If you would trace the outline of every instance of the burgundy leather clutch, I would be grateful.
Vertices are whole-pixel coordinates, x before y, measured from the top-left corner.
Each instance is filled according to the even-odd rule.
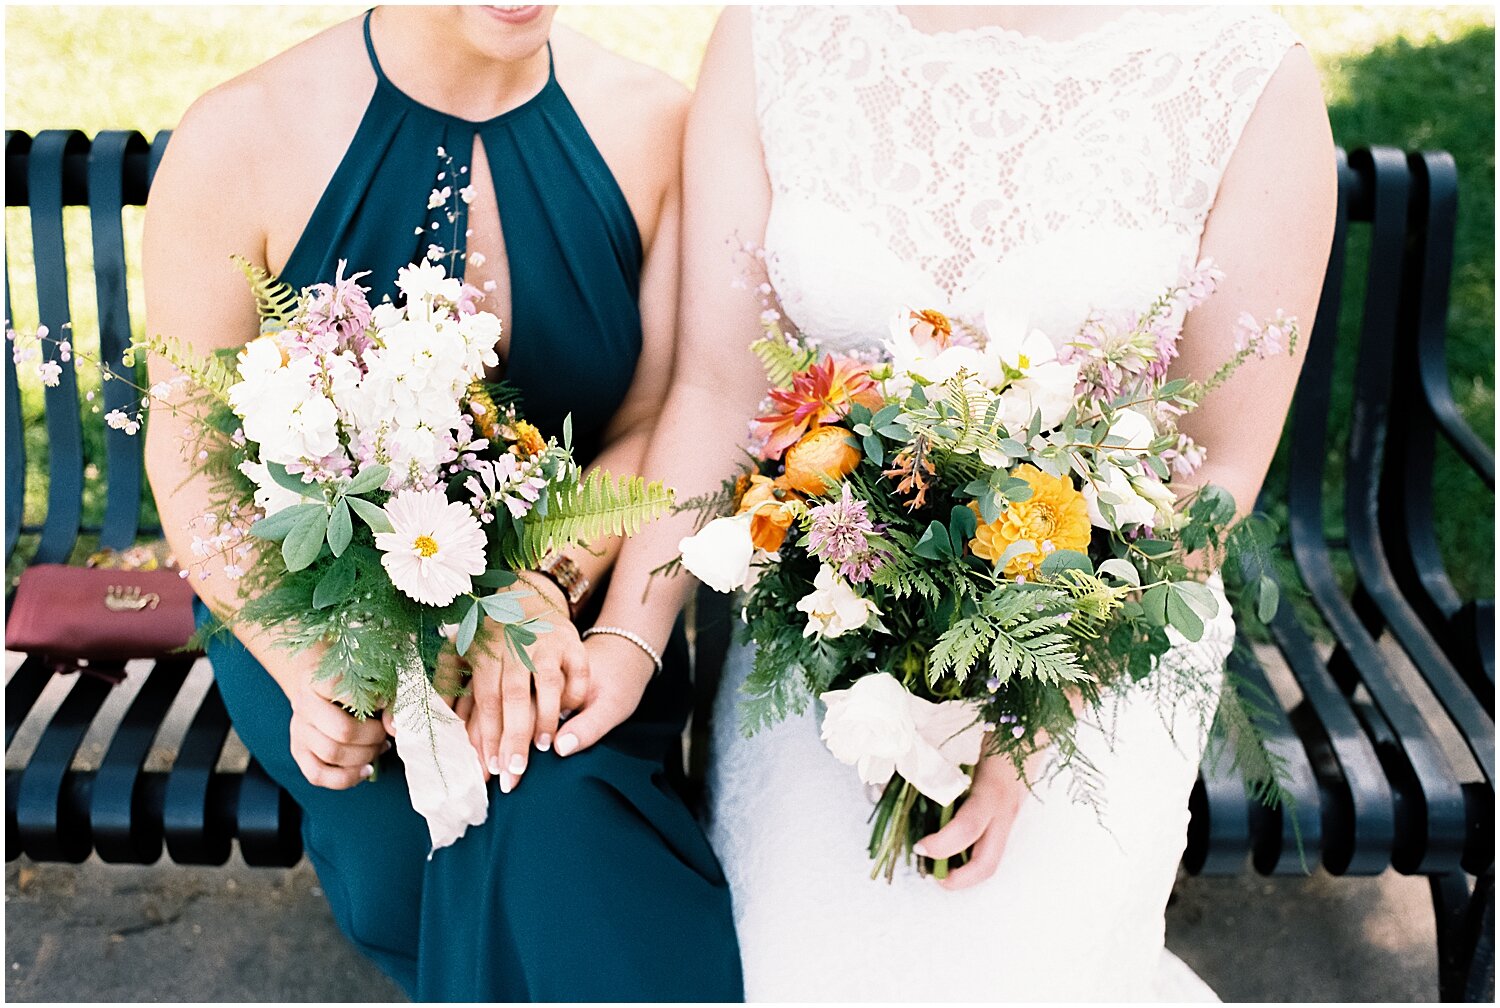
[[[5,630],[6,649],[55,658],[109,661],[161,657],[184,647],[194,633],[193,590],[177,569],[126,570],[41,563],[27,568],[21,575]]]

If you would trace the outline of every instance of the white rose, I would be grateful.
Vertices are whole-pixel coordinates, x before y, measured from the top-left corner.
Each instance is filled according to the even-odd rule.
[[[750,533],[750,513],[746,514],[715,519],[694,535],[681,540],[678,545],[683,567],[713,590],[727,593],[743,587],[751,578],[751,562],[756,552]]]
[[[797,603],[797,609],[809,615],[804,635],[832,638],[863,627],[874,617],[879,615],[879,610],[869,601],[860,597],[833,569],[825,564],[821,566],[814,583],[815,590]]]
[[[821,733],[822,739],[838,761],[856,767],[862,781],[868,784],[885,784],[895,770],[897,758],[905,755],[917,741],[917,729],[909,704],[910,694],[891,674],[879,673],[861,677],[849,689],[825,692],[820,698],[827,707]]]
[[[923,794],[942,805],[950,805],[968,789],[972,780],[962,767],[975,765],[980,758],[985,727],[971,701],[930,702],[912,695],[894,677],[884,672],[859,678],[850,689],[826,692],[820,697],[827,707],[821,735],[833,755],[845,764],[855,766],[863,782],[881,786],[896,772]]]
[[[1139,494],[1125,473],[1113,466],[1103,466],[1094,479],[1085,481],[1081,491],[1086,501],[1090,520],[1094,526],[1106,529],[1122,529],[1131,525],[1154,524],[1157,514],[1157,506]],[[1113,522],[1106,519],[1100,506],[1101,502],[1113,505],[1115,518]]]

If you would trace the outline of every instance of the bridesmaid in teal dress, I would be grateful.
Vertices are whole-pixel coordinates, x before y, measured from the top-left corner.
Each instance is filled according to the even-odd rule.
[[[667,781],[688,707],[687,651],[679,631],[635,713],[598,745],[564,759],[539,739],[521,780],[492,781],[489,819],[431,857],[425,823],[410,807],[400,763],[393,751],[380,758],[377,779],[337,790],[312,785],[292,755],[290,671],[273,676],[266,667],[290,661],[283,652],[221,634],[208,653],[237,732],[257,759],[302,806],[305,846],[340,927],[357,946],[417,1000],[500,1001],[724,1001],[743,997],[726,881],[697,823]],[[503,234],[505,269],[497,296],[508,294],[506,377],[521,392],[524,415],[550,435],[571,415],[576,456],[585,465],[620,440],[615,415],[635,384],[666,376],[636,374],[643,352],[643,306],[672,300],[642,289],[647,253],[626,193],[558,81],[551,44],[534,47],[547,64],[542,88],[499,114],[478,122],[429,107],[388,78],[376,49],[401,55],[410,38],[378,31],[388,10],[358,29],[375,83],[350,141],[278,273],[295,288],[331,279],[343,259],[348,273],[368,270],[372,303],[394,294],[397,268],[422,258],[433,244],[469,257],[465,221],[452,228],[442,207],[428,209],[428,192],[489,176]],[[277,88],[295,93],[298,72],[338,65],[328,58],[347,49],[352,26],[345,24],[278,58],[254,85],[207,96],[183,123],[163,164],[148,216],[146,255],[149,312],[154,332],[202,324],[202,304],[184,314],[182,274],[199,269],[207,286],[224,282],[205,263],[242,236],[232,231],[239,204],[255,199],[202,172],[235,170],[222,119],[236,100],[264,106]],[[168,445],[183,433],[156,419],[148,456],[158,490],[180,484],[184,462]],[[192,245],[212,224],[186,238],[175,225],[190,218],[204,187],[212,187],[229,234]],[[495,14],[498,52],[550,14],[505,9]],[[186,489],[159,497],[171,539],[200,506]],[[591,651],[593,677],[612,674],[597,658],[630,653],[628,641]],[[279,225],[275,208],[264,230],[267,263],[275,270]],[[573,36],[569,55],[625,62]],[[271,141],[261,147],[292,173],[300,167]],[[196,584],[201,594],[225,590],[211,576]],[[579,72],[586,91],[610,77]],[[310,115],[323,115],[319,94],[309,93]],[[585,604],[576,625],[588,627],[592,610]],[[202,333],[182,332],[203,347]]]

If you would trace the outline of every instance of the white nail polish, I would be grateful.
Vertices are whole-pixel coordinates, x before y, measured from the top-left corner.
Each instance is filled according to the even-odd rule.
[[[555,746],[558,755],[565,757],[570,754],[577,748],[578,742],[576,736],[569,734],[564,734],[557,739]]]
[[[548,752],[552,746],[552,735],[543,733],[538,739],[536,743],[536,748],[541,752]]]
[[[526,768],[526,759],[522,756],[518,754],[511,756],[508,766],[509,772],[517,777],[523,774]]]
[[[913,845],[913,852],[922,857],[930,857],[929,853],[922,843],[919,842]]]
[[[373,764],[368,764],[361,768],[360,775],[361,779],[368,779],[374,774],[374,768]]]
[[[501,774],[502,770],[501,764],[498,756],[490,756],[488,763],[488,768],[491,775],[497,776]]]
[[[500,789],[503,794],[508,794],[514,788],[514,780],[508,772],[501,772],[499,775],[499,783]]]

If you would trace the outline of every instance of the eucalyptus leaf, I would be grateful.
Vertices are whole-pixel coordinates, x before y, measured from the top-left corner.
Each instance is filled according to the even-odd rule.
[[[507,569],[502,568],[488,571],[473,578],[474,583],[481,586],[496,589],[506,588],[517,582],[519,578],[516,573]]]
[[[385,511],[376,504],[358,497],[346,496],[343,501],[376,533],[391,532],[393,527]]]
[[[518,600],[520,593],[511,593],[507,592],[481,597],[480,602],[486,616],[498,623],[515,623],[524,620],[524,612]]]
[[[949,531],[952,556],[961,556],[970,540],[974,538],[977,530],[977,517],[972,509],[965,505],[955,505],[950,512]]]
[[[1257,614],[1262,623],[1268,623],[1273,619],[1279,607],[1279,597],[1280,591],[1278,583],[1271,577],[1263,575],[1258,581]]]
[[[1169,625],[1176,629],[1189,641],[1197,641],[1201,639],[1204,631],[1204,622],[1186,600],[1184,594],[1180,591],[1170,589],[1181,589],[1181,584],[1168,586],[1165,607],[1165,612]]]
[[[1100,563],[1097,572],[1099,576],[1109,575],[1121,581],[1137,587],[1141,585],[1140,575],[1135,565],[1126,560],[1119,558],[1113,558]]]
[[[305,503],[290,506],[258,520],[251,525],[250,533],[260,538],[272,541],[282,541],[298,522],[313,510],[323,510],[324,506],[316,503]]]
[[[328,528],[328,511],[323,505],[317,505],[315,509],[300,519],[287,535],[282,545],[283,559],[289,571],[293,572],[303,570],[315,562],[322,549]]]
[[[476,599],[464,614],[459,624],[455,639],[455,645],[457,652],[461,655],[465,654],[471,645],[477,632],[480,610],[480,603]]]
[[[1141,603],[1146,619],[1152,624],[1162,627],[1168,625],[1167,608],[1167,601],[1170,594],[1167,585],[1157,585],[1144,592],[1141,599]]]
[[[863,447],[866,458],[875,466],[882,466],[884,462],[884,445],[880,437],[872,433],[865,436],[863,440]]]
[[[995,570],[1003,570],[1016,556],[1036,552],[1036,544],[1031,540],[1020,540],[1011,543],[994,563]]]
[[[949,559],[951,555],[949,551],[950,542],[947,530],[940,522],[932,521],[912,550],[919,556],[933,560],[942,560]]]
[[[390,467],[380,464],[372,464],[362,469],[341,492],[345,495],[357,495],[367,493],[382,487],[390,476]]]
[[[350,508],[342,499],[334,508],[328,524],[327,539],[330,549],[335,557],[340,557],[352,541],[353,529]]]
[[[1217,596],[1207,585],[1194,581],[1182,581],[1174,584],[1173,588],[1203,621],[1218,615],[1219,603]]]
[[[1059,549],[1048,554],[1040,566],[1041,573],[1045,575],[1056,575],[1068,570],[1077,570],[1090,574],[1094,571],[1093,565],[1086,554],[1075,550]]]
[[[310,497],[316,499],[322,496],[320,489],[314,484],[304,482],[301,476],[290,474],[283,464],[271,462],[266,465],[267,470],[274,482],[289,491],[304,497]]]

